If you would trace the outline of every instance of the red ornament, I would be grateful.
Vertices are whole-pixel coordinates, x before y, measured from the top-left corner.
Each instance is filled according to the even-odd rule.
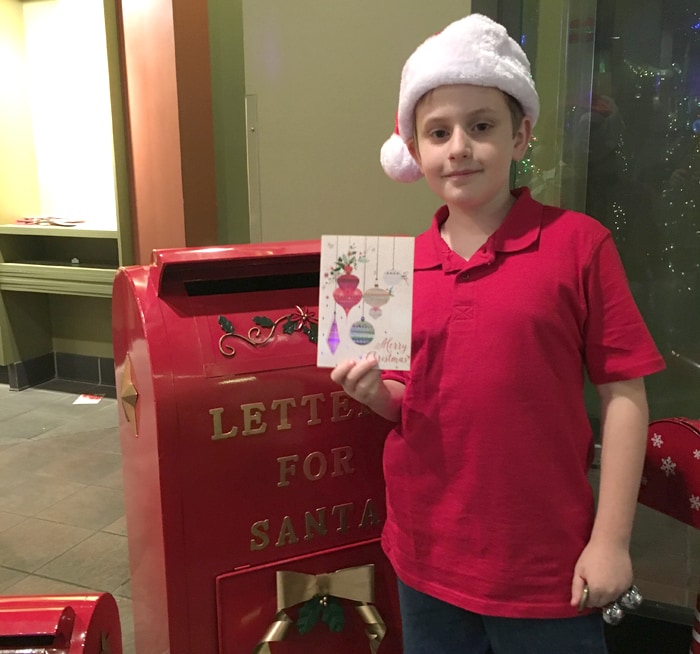
[[[357,288],[360,280],[357,276],[346,273],[346,274],[338,276],[337,281],[338,286],[334,291],[333,295],[335,300],[344,310],[347,316],[351,308],[358,304],[362,298],[362,291]]]

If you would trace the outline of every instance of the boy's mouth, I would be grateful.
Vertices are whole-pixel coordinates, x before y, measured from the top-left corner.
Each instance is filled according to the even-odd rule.
[[[473,175],[482,172],[478,169],[469,169],[465,170],[452,171],[447,173],[442,176],[448,178],[452,178],[465,177]]]

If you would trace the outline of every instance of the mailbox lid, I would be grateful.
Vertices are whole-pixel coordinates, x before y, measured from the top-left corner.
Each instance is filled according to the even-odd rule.
[[[272,258],[295,257],[310,255],[315,255],[319,253],[320,245],[320,239],[308,239],[310,240],[252,243],[197,247],[173,248],[163,248],[154,250],[152,256],[152,265],[163,268],[184,264],[222,262],[227,262],[233,259],[249,259],[256,260]]]
[[[274,243],[247,244],[194,248],[179,248],[154,250],[152,257],[152,275],[158,295],[162,297],[172,292],[179,285],[188,283],[228,279],[235,268],[235,277],[254,277],[258,275],[270,275],[283,270],[294,272],[320,270],[320,240],[315,240]]]
[[[75,611],[69,606],[46,606],[45,603],[36,602],[34,606],[28,606],[9,608],[0,607],[0,645],[4,639],[12,638],[25,640],[27,645],[51,645],[55,647],[65,647],[70,641],[75,621]]]
[[[150,326],[152,330],[167,333],[167,338],[156,345],[150,338],[155,366],[179,375],[230,376],[316,363],[316,341],[302,337],[316,327],[319,286],[320,254],[318,240],[277,244],[258,244],[205,248],[191,248],[155,251],[149,274],[149,285],[153,293],[146,303],[159,305],[162,324]]]

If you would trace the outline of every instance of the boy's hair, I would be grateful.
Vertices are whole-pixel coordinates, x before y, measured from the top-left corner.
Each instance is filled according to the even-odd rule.
[[[513,128],[513,135],[515,136],[520,127],[525,116],[525,112],[520,102],[510,94],[504,92],[507,104],[510,112]]]
[[[534,127],[539,115],[539,99],[531,75],[529,62],[521,47],[510,37],[503,26],[480,14],[472,14],[449,25],[441,32],[429,38],[417,48],[405,63],[402,73],[395,132],[381,149],[381,164],[387,174],[393,179],[404,182],[416,181],[423,175],[406,147],[406,142],[413,137],[416,105],[426,93],[439,86],[458,84],[470,84],[497,88],[514,99],[508,102],[513,120],[520,126],[523,117],[528,117]]]

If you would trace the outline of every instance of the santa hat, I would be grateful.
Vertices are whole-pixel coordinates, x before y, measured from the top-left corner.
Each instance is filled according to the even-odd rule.
[[[423,42],[407,60],[402,71],[395,133],[382,145],[380,158],[382,167],[389,177],[397,181],[410,182],[420,179],[422,173],[406,147],[406,142],[413,137],[416,103],[429,91],[443,85],[468,84],[498,88],[518,100],[534,126],[539,116],[539,100],[530,71],[530,64],[522,48],[510,37],[503,26],[480,14],[472,14],[450,24],[442,31]]]

